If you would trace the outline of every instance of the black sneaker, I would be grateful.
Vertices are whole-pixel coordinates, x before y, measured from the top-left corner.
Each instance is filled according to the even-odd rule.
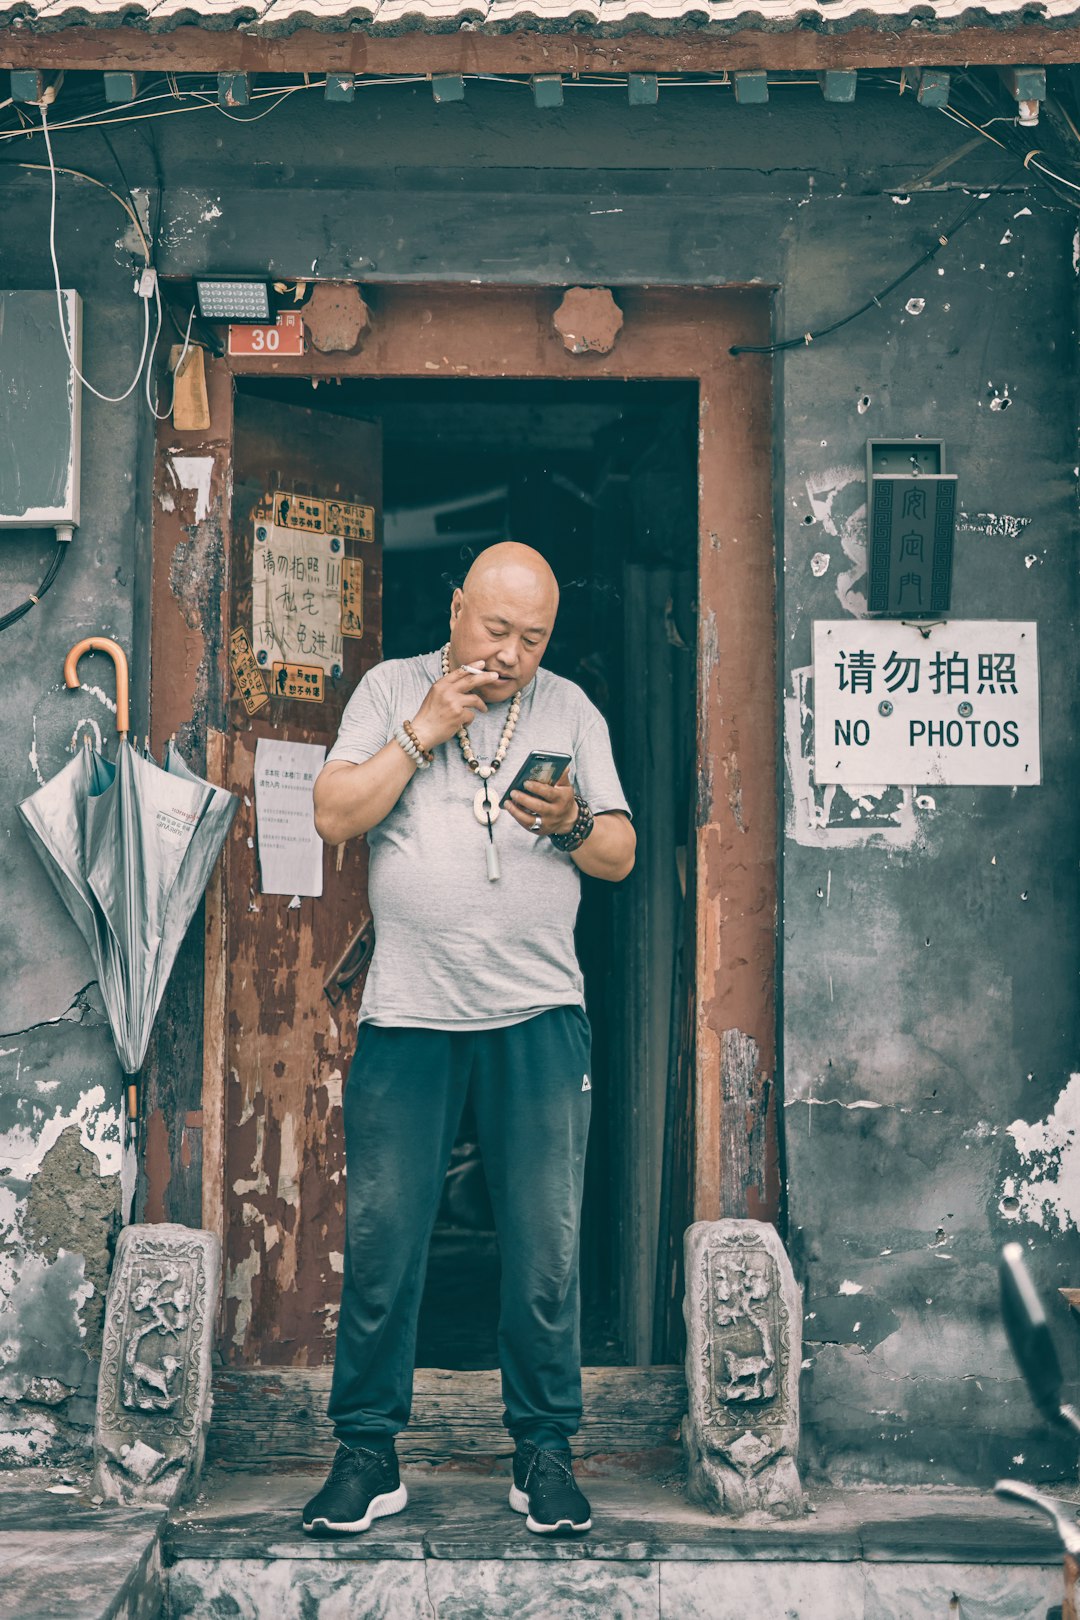
[[[584,1533],[592,1527],[590,1504],[576,1484],[569,1449],[542,1449],[522,1441],[517,1447],[513,1461],[513,1482],[509,1496],[510,1507],[516,1512],[527,1514],[526,1528],[535,1533],[550,1535]]]
[[[367,1530],[374,1519],[395,1514],[403,1510],[407,1502],[407,1490],[400,1482],[397,1457],[392,1447],[386,1450],[355,1448],[340,1444],[326,1484],[303,1510],[303,1531],[310,1534],[359,1533]]]

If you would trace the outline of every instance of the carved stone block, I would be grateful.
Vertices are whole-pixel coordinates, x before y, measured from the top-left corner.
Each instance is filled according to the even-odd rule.
[[[801,1363],[802,1298],[780,1238],[771,1225],[751,1220],[728,1219],[691,1224],[685,1235],[688,1412],[685,1435],[689,1454],[689,1493],[707,1506],[736,1516],[760,1511],[778,1517],[793,1517],[805,1509],[796,1463],[799,1434],[799,1379]]]
[[[613,349],[624,322],[623,313],[608,288],[589,289],[578,287],[568,290],[553,316],[553,325],[568,352],[575,355],[591,352],[606,354]]]
[[[95,1427],[95,1488],[106,1499],[130,1504],[173,1503],[193,1488],[201,1469],[211,1412],[211,1359],[220,1271],[220,1244],[215,1234],[172,1224],[129,1226],[120,1233],[107,1299]]]
[[[320,283],[313,290],[303,312],[303,321],[316,350],[322,353],[344,352],[356,353],[369,334],[371,326],[371,312],[358,287],[351,283]]]

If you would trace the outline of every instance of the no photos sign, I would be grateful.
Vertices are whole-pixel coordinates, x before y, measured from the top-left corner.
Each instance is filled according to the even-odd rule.
[[[1038,785],[1041,780],[1037,624],[1031,621],[956,621],[931,625],[849,619],[814,623],[814,773],[817,783],[862,787],[879,785]]]

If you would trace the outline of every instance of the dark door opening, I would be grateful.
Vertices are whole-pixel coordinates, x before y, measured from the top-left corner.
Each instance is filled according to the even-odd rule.
[[[639,839],[636,872],[618,888],[584,879],[577,934],[594,1037],[593,1104],[582,1243],[582,1351],[585,1366],[640,1365],[678,1360],[682,1352],[677,1253],[691,1207],[689,1006],[694,978],[692,864],[696,729],[697,389],[690,383],[347,379],[312,390],[307,381],[244,379],[240,390],[380,423],[383,440],[383,657],[407,656],[443,645],[450,597],[478,550],[505,537],[532,544],[550,560],[563,589],[559,617],[545,663],[582,686],[607,718]],[[432,1240],[417,1348],[417,1365],[472,1370],[497,1366],[499,1256],[482,1171],[466,1111]]]

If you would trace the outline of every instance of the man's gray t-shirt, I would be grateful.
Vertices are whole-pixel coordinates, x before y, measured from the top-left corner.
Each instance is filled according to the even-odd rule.
[[[492,826],[502,874],[498,881],[488,880],[486,864],[487,827],[476,820],[472,806],[481,782],[467,767],[456,738],[436,749],[433,766],[416,772],[387,818],[369,831],[369,897],[377,941],[363,996],[359,1020],[385,1026],[486,1029],[518,1022],[557,1005],[584,1005],[582,975],[575,955],[573,933],[580,896],[580,875],[570,856],[522,827],[504,809]],[[507,755],[492,781],[492,797],[497,803],[532,750],[571,755],[571,778],[595,814],[628,810],[612,757],[607,725],[599,711],[574,683],[541,668],[523,692],[519,718]],[[338,738],[327,759],[362,764],[392,740],[402,719],[412,719],[441,671],[438,652],[414,658],[385,661],[365,674],[344,710]],[[508,713],[507,701],[479,713],[468,729],[472,748],[483,764],[494,758]]]

